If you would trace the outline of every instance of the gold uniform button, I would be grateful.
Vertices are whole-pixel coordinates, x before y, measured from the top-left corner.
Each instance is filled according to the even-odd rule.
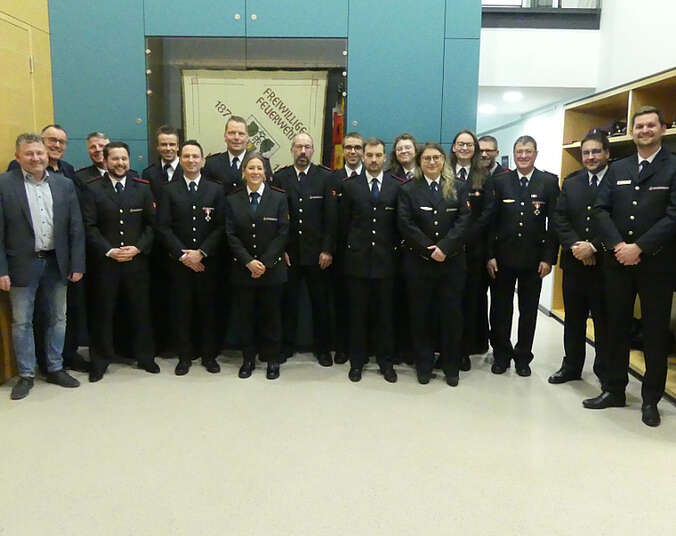
[[[252,223],[252,228],[255,228],[256,226],[256,224],[254,223]]]
[[[439,233],[437,232],[435,232],[435,236],[439,236]]]
[[[376,231],[374,230],[372,230],[372,234],[376,234]]]
[[[121,209],[119,211],[121,215],[123,213],[123,209]]]
[[[257,247],[256,244],[253,244],[253,248],[255,249]]]
[[[302,231],[300,229],[298,232],[299,235],[302,235]]]
[[[123,246],[124,246],[124,242],[120,242],[120,245]]]
[[[252,234],[252,238],[256,238],[256,234]]]
[[[192,207],[193,210],[196,210],[196,206],[194,204]]]
[[[192,240],[193,242],[197,242],[196,238],[193,238]]]
[[[120,231],[120,235],[124,235],[124,231]]]
[[[633,235],[633,231],[631,230],[629,231],[628,232],[628,233],[630,236]]]
[[[299,221],[299,224],[302,224],[303,222],[301,218]]]
[[[522,237],[522,234],[520,233],[518,233],[518,237]]]
[[[635,190],[637,191],[641,189],[640,188],[639,186],[635,186]]]
[[[439,222],[435,221],[432,223],[436,226],[439,224],[437,223]]]
[[[376,217],[375,219],[374,217],[372,221],[375,223],[376,223],[377,219],[376,221]]]
[[[587,207],[586,207],[588,211],[590,211],[592,207],[588,205]]]
[[[301,208],[298,209],[300,214],[301,213],[303,212],[303,209]]]
[[[635,220],[635,216],[631,215],[630,218],[630,220]]]
[[[638,204],[637,201],[633,201],[632,204],[632,205],[636,206]]]
[[[375,242],[372,242],[371,245],[374,246],[375,246]]]
[[[435,211],[432,213],[436,215],[438,213],[437,210],[433,210]]]
[[[585,232],[589,232],[589,228],[585,228]]]
[[[123,222],[125,221],[121,220],[118,222],[122,225],[125,223]]]
[[[194,222],[196,220],[196,216],[193,216],[192,220],[193,219]]]
[[[526,204],[523,202],[521,202],[520,205],[523,206]]]
[[[302,202],[303,200],[303,198],[301,197],[299,197],[299,202]]]
[[[522,226],[524,225],[523,222],[519,222],[519,226],[523,227]]]
[[[523,216],[524,214],[524,212],[520,212],[520,215]]]

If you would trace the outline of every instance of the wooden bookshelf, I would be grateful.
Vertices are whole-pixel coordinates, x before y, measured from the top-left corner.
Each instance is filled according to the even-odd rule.
[[[582,167],[580,142],[592,128],[608,128],[614,121],[627,121],[627,134],[609,137],[612,160],[622,158],[636,152],[631,133],[630,118],[638,108],[648,105],[656,106],[662,110],[669,125],[663,145],[676,152],[676,128],[671,125],[676,119],[676,69],[671,69],[634,82],[574,101],[564,107],[564,120],[561,170],[560,175],[562,181],[566,176]],[[562,290],[562,272],[558,264],[554,271],[554,285],[551,309],[551,314],[563,322],[564,312]],[[667,392],[672,398],[676,398],[676,355],[670,358]],[[630,360],[630,366],[635,373],[642,375],[645,371],[642,351],[632,350]],[[589,320],[587,337],[593,342],[593,327]],[[635,308],[635,316],[640,317],[638,299]]]

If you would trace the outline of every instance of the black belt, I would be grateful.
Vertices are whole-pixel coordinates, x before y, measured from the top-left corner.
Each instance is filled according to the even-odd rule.
[[[36,252],[36,256],[39,258],[44,258],[55,255],[55,250],[51,249],[53,250],[41,250]]]

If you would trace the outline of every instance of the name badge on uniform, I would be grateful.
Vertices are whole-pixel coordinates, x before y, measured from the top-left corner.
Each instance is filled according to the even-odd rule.
[[[130,214],[131,213],[142,212],[143,210],[143,208],[131,208],[133,209],[129,209]]]
[[[278,221],[278,218],[274,217],[265,217],[264,216],[263,221],[274,221],[274,222]]]
[[[538,194],[531,194],[531,198],[537,198],[538,196]]]
[[[652,186],[648,188],[649,191],[658,190],[668,190],[671,188],[668,186]]]
[[[471,192],[470,191],[469,196],[474,197],[478,197],[482,196],[482,192],[477,190],[478,191]]]
[[[211,219],[211,214],[214,210],[214,208],[212,207],[202,207],[205,214],[205,221],[209,222]]]
[[[616,181],[616,185],[621,186],[625,185],[629,185],[633,182],[629,179],[627,180],[620,180]]]
[[[534,209],[534,213],[535,215],[539,215],[540,213],[540,209],[545,203],[541,201],[534,201],[532,202]]]
[[[387,210],[391,210],[389,211],[395,210],[395,207],[393,207],[385,206],[384,209]]]
[[[458,211],[458,208],[446,208],[446,212],[449,212]]]
[[[502,199],[503,203],[513,203],[516,201],[513,199]]]
[[[322,199],[325,197],[322,195],[318,196],[309,196],[310,201],[311,200],[316,199]]]
[[[433,207],[424,206],[420,206],[419,208],[424,211],[432,211],[433,209]]]

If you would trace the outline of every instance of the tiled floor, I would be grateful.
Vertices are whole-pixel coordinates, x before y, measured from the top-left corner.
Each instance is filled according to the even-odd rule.
[[[640,384],[632,377],[628,391],[629,407],[596,412],[583,409],[580,401],[599,392],[589,363],[582,382],[559,386],[548,385],[546,377],[558,367],[561,356],[562,326],[540,314],[531,378],[517,377],[513,369],[503,376],[493,376],[486,357],[474,357],[472,372],[462,373],[459,388],[448,387],[441,377],[422,387],[409,367],[399,367],[400,382],[389,385],[371,368],[358,385],[347,381],[347,365],[321,368],[307,355],[298,356],[283,367],[280,380],[266,381],[263,366],[248,380],[237,379],[238,357],[222,358],[223,373],[211,376],[197,364],[186,377],[173,376],[174,361],[158,360],[163,372],[157,376],[116,364],[99,384],[89,384],[81,373],[82,388],[67,390],[38,381],[27,400],[10,402],[11,382],[0,387],[0,536],[255,535],[587,535],[667,534],[676,526],[676,408],[666,400],[661,403],[663,426],[653,430],[640,423]]]

